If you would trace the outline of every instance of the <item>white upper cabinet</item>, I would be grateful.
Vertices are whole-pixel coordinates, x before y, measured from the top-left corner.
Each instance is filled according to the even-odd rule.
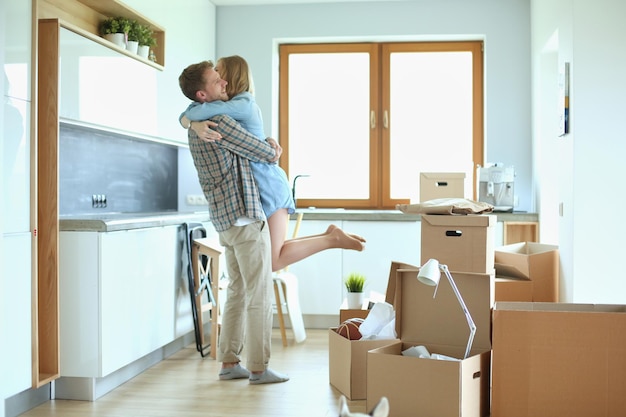
[[[2,156],[2,179],[3,183],[0,189],[0,211],[3,215],[0,219],[1,229],[3,233],[26,232],[30,231],[30,136],[29,132],[30,120],[30,102],[5,96],[3,100],[3,115],[0,119],[1,134],[3,139],[1,144]]]
[[[31,67],[31,27],[30,23],[31,1],[10,1],[2,0],[0,4],[0,62],[3,67],[3,92],[4,96],[30,101],[31,97],[30,79]]]
[[[4,233],[28,232],[30,228],[30,161],[30,123],[31,89],[30,85],[31,57],[31,28],[30,23],[31,1],[0,1],[0,63],[4,69],[0,84],[3,94],[3,109],[0,115],[0,132],[3,141],[0,146],[2,179],[0,190],[0,210],[2,214],[0,230]]]
[[[60,116],[65,119],[87,123],[127,132],[159,137],[157,118],[158,101],[157,96],[157,79],[160,71],[62,27],[60,35]]]

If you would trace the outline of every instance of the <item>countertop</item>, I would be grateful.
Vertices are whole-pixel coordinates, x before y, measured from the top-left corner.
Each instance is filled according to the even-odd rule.
[[[167,211],[165,212],[135,213],[102,213],[96,212],[88,214],[62,215],[59,220],[60,231],[84,231],[107,232],[174,225],[190,222],[210,222],[209,212],[189,212]],[[335,209],[310,209],[298,209],[298,211],[304,214],[303,220],[347,221],[420,221],[421,215],[405,214],[397,210],[357,210]],[[539,221],[536,213],[517,212],[509,213],[495,212],[490,214],[496,215],[499,221],[511,221],[530,222]],[[294,214],[291,219],[296,219]]]

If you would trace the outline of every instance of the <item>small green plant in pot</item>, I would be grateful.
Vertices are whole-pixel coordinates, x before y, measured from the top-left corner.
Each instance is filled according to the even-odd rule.
[[[355,272],[351,272],[347,277],[344,282],[346,288],[348,292],[347,297],[347,303],[349,309],[361,309],[364,301],[364,294],[363,292],[366,281],[365,275]]]
[[[142,25],[140,24],[138,28],[138,54],[144,58],[148,58],[150,48],[156,46],[156,40],[153,31],[151,27],[147,25]]]
[[[101,22],[100,27],[100,33],[108,40],[125,49],[128,35],[131,28],[131,23],[129,19],[122,17],[110,17]]]

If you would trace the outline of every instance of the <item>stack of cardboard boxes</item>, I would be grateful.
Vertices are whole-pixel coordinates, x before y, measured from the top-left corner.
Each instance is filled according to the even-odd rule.
[[[435,299],[432,288],[417,281],[419,267],[392,262],[386,300],[395,306],[397,339],[350,341],[330,330],[330,378],[332,384],[351,399],[366,399],[368,410],[383,396],[389,397],[391,417],[433,416],[442,417],[602,416],[626,416],[626,305],[608,305],[559,303],[559,255],[557,246],[526,242],[494,248],[496,215],[457,216],[422,215],[421,264],[433,258],[447,265],[474,320],[477,330],[470,355],[463,358],[470,330],[463,312],[446,278],[442,275]],[[452,361],[417,358],[402,355],[403,350],[423,344],[431,353],[438,353],[460,359]]]
[[[491,341],[491,311],[494,301],[494,238],[496,217],[492,215],[459,216],[455,215],[422,215],[421,264],[433,258],[447,265],[476,325],[477,329],[470,355],[463,359],[470,331],[465,315],[446,277],[442,274],[435,298],[433,298],[434,289],[417,281],[418,267],[397,268],[395,279],[395,291],[396,329],[400,340],[367,352],[367,408],[371,407],[383,396],[389,397],[392,417],[427,416],[489,416]],[[456,361],[438,360],[403,356],[402,351],[418,345],[425,346],[430,353],[436,353],[460,359]]]
[[[491,311],[494,301],[494,239],[496,216],[490,215],[461,216],[457,215],[422,215],[421,263],[433,258],[448,267],[477,327],[470,356],[463,359],[470,332],[466,318],[446,277],[442,275],[435,299],[434,288],[420,283],[417,279],[418,267],[393,261],[391,266],[386,301],[394,305],[396,316],[396,329],[399,339],[351,341],[337,334],[335,328],[329,329],[329,365],[330,383],[349,399],[367,399],[367,408],[371,408],[383,395],[392,403],[390,417],[423,415],[428,416],[489,416],[491,344]],[[417,358],[402,355],[402,350],[422,344],[431,352],[459,359],[452,361]]]

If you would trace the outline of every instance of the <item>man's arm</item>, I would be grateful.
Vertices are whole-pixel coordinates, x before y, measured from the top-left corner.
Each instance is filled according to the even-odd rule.
[[[222,136],[222,140],[215,142],[219,147],[222,147],[253,162],[274,162],[280,155],[277,147],[273,146],[267,141],[260,140],[246,130],[230,116],[220,115],[211,120],[217,123],[216,131]],[[282,148],[280,148],[280,153],[282,153]]]

